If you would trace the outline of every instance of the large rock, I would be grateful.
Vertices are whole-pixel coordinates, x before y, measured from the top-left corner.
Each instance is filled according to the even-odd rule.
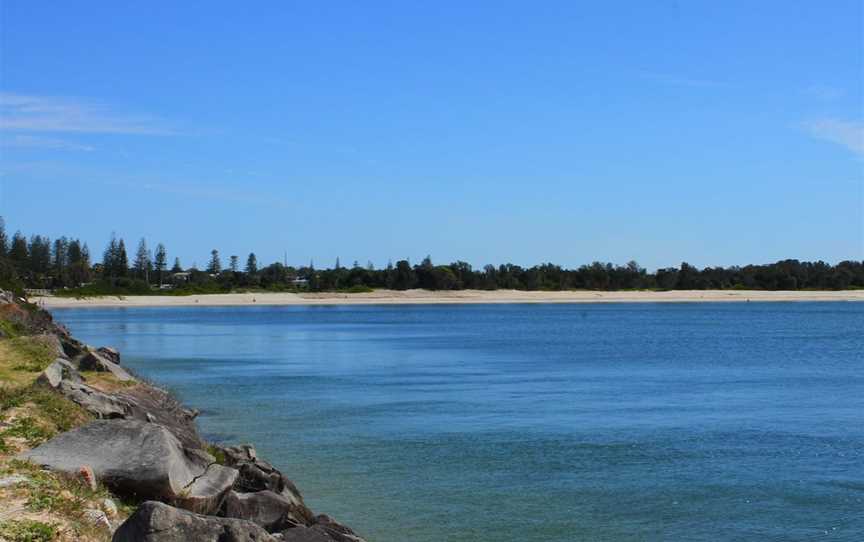
[[[79,369],[83,371],[92,371],[109,372],[121,381],[130,381],[134,379],[128,372],[117,364],[111,361],[95,350],[88,349],[83,355],[76,359],[76,363]]]
[[[331,517],[325,514],[316,516],[313,528],[325,533],[338,542],[366,542],[350,528],[338,522]]]
[[[46,385],[52,388],[58,388],[63,380],[80,383],[84,380],[73,365],[68,361],[62,358],[58,358],[47,367],[37,378],[36,382],[40,384]]]
[[[35,382],[50,387],[77,404],[98,418],[102,419],[125,418],[131,413],[131,406],[126,402],[112,395],[104,393],[84,384],[84,379],[71,363],[62,359],[57,359],[42,372]]]
[[[97,351],[100,355],[112,362],[118,365],[120,364],[120,355],[119,351],[112,347],[107,347],[103,346],[98,348]]]
[[[276,493],[284,499],[290,505],[291,513],[291,518],[301,524],[309,525],[314,521],[314,515],[304,502],[302,496],[294,483],[269,463],[258,457],[253,447],[249,445],[242,445],[238,446],[222,448],[226,461],[226,465],[236,468],[240,472],[233,489],[238,493],[255,493],[265,491]]]
[[[140,505],[136,511],[117,529],[112,538],[113,542],[274,542],[278,539],[270,535],[262,528],[249,521],[205,516],[178,509],[159,502],[149,501]]]
[[[162,425],[129,420],[98,420],[60,435],[22,455],[36,463],[64,473],[75,473],[84,465],[91,467],[97,478],[116,493],[138,499],[159,499],[198,513],[214,513],[220,506],[224,496],[234,483],[238,474],[236,470],[216,464],[212,457],[200,451],[185,449],[177,438]]]
[[[130,411],[127,417],[141,421],[151,421],[165,427],[180,440],[185,447],[203,449],[207,446],[198,433],[195,422],[198,412],[186,408],[175,398],[167,392],[158,388],[145,384],[119,390],[114,396],[130,405]]]
[[[308,523],[308,511],[304,506],[300,509],[291,501],[283,496],[268,490],[251,493],[238,493],[232,490],[228,493],[223,503],[221,515],[225,517],[249,520],[263,527],[269,532],[276,532],[287,528]]]
[[[125,402],[110,394],[102,392],[83,383],[70,380],[62,380],[56,388],[57,391],[95,416],[100,419],[115,419],[128,417],[130,413],[130,406]]]
[[[161,424],[177,437],[186,448],[204,449],[205,445],[198,433],[194,421],[197,411],[187,409],[168,393],[155,387],[143,384],[111,394],[100,391],[84,383],[86,380],[69,361],[58,359],[53,363],[38,377],[37,381],[56,390],[100,419],[122,418]]]
[[[333,539],[328,536],[327,534],[313,528],[305,527],[300,526],[283,531],[279,535],[282,542],[333,542]]]
[[[67,358],[73,359],[86,353],[88,346],[73,338],[67,333],[64,335],[60,335],[62,347]]]
[[[358,536],[350,529],[336,522],[328,516],[319,516],[322,520],[322,522],[308,527],[300,526],[284,530],[280,533],[282,541],[287,542],[366,542],[364,539]]]

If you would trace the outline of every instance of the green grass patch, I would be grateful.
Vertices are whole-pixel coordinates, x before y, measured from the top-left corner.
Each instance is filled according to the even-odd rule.
[[[27,508],[33,512],[47,511],[61,515],[74,520],[83,520],[83,513],[89,502],[98,502],[105,498],[114,498],[103,485],[97,485],[96,490],[92,489],[80,478],[45,470],[30,462],[16,459],[9,462],[6,470],[8,474],[18,474],[27,476],[29,480],[21,484],[27,491]]]
[[[119,389],[133,387],[141,383],[136,380],[121,380],[111,373],[103,371],[79,371],[89,385],[103,391],[110,392]]]
[[[32,417],[26,416],[14,420],[9,428],[0,433],[1,437],[17,437],[25,439],[28,445],[32,447],[37,446],[51,438],[55,434],[54,430],[47,428],[41,423]]]
[[[11,367],[15,370],[30,372],[40,372],[54,361],[55,355],[50,346],[38,337],[23,336],[11,339],[5,342],[10,351],[10,357],[15,358]]]
[[[26,332],[25,327],[19,322],[13,321],[6,319],[0,319],[0,334],[5,337],[12,338],[18,337]]]
[[[224,451],[219,447],[208,443],[207,448],[207,452],[214,457],[217,464],[221,465],[225,465],[226,461],[226,457]]]
[[[23,519],[25,520],[11,520],[0,522],[0,537],[11,542],[49,542],[55,539],[58,535],[58,530],[56,525],[33,520]]]
[[[64,432],[79,426],[90,420],[92,416],[81,407],[70,400],[50,390],[34,386],[29,389],[26,395],[27,400],[35,405],[39,413],[46,421],[50,423],[57,432]]]
[[[19,407],[29,403],[34,406],[33,416],[39,419],[53,433],[64,432],[81,425],[93,418],[81,407],[68,399],[52,391],[38,386],[33,385],[24,387],[12,388],[0,388],[0,414],[12,408]],[[26,439],[27,429],[23,427],[19,430]]]

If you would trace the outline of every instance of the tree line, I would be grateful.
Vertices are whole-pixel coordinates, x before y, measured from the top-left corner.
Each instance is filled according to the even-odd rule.
[[[821,261],[805,262],[791,259],[763,265],[698,268],[687,263],[650,272],[633,261],[624,265],[596,262],[571,269],[548,263],[525,268],[514,264],[490,265],[476,269],[464,260],[437,266],[429,256],[413,266],[407,259],[377,269],[372,263],[343,266],[338,259],[332,268],[319,269],[312,265],[296,267],[277,262],[260,268],[255,253],[248,254],[243,264],[237,255],[229,256],[225,267],[218,250],[212,249],[206,268],[184,267],[176,256],[171,267],[166,246],[160,242],[152,251],[144,238],[140,240],[130,260],[124,240],[112,234],[99,262],[94,263],[87,243],[75,238],[63,237],[53,240],[38,234],[27,237],[18,230],[9,238],[0,216],[0,281],[6,284],[12,281],[20,288],[49,289],[74,293],[148,293],[167,289],[173,293],[220,292],[243,289],[334,291],[338,290],[361,291],[377,288],[447,290],[474,289],[562,290],[577,289],[602,290],[647,289],[752,289],[775,290],[864,288],[864,261],[843,261],[833,265]]]

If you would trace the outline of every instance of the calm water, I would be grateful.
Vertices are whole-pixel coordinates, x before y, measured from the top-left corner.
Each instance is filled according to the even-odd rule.
[[[82,340],[119,347],[128,366],[176,391],[188,403],[202,409],[201,428],[213,440],[251,443],[295,480],[314,509],[330,513],[378,542],[506,541],[755,540],[864,540],[864,304],[840,303],[748,304],[683,304],[280,307],[62,310],[55,313]]]

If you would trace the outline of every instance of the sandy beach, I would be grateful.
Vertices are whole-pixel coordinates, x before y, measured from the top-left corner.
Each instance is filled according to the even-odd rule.
[[[75,298],[44,296],[31,299],[45,308],[208,306],[279,305],[399,304],[468,304],[491,303],[605,303],[628,302],[780,302],[809,301],[864,301],[864,290],[828,291],[746,291],[736,290],[626,291],[608,292],[594,291],[524,291],[510,290],[482,291],[478,290],[444,291],[410,290],[405,291],[378,290],[368,293],[240,293],[180,296],[142,296]]]

